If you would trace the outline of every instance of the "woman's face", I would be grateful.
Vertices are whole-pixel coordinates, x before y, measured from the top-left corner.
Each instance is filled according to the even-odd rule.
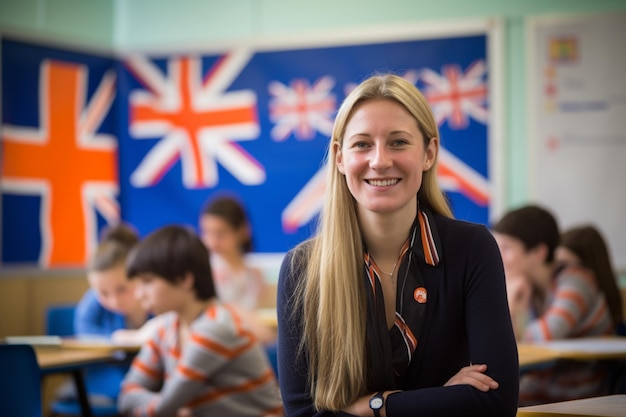
[[[336,162],[339,172],[345,175],[348,188],[358,204],[360,212],[367,211],[378,213],[389,213],[397,211],[414,204],[422,182],[423,172],[432,166],[438,149],[438,143],[436,138],[431,139],[428,147],[424,149],[424,139],[414,118],[402,105],[390,100],[372,100],[359,105],[346,125],[342,148],[337,148]]]
[[[134,295],[134,282],[127,279],[125,265],[121,264],[103,271],[90,271],[88,274],[88,281],[92,289],[96,292],[98,300],[102,306],[109,310],[123,315],[127,315],[136,310],[139,304]]]
[[[221,217],[209,214],[203,214],[200,219],[200,232],[202,241],[212,254],[218,254],[223,256],[234,253],[239,253],[242,240],[241,232],[232,227],[228,222]]]

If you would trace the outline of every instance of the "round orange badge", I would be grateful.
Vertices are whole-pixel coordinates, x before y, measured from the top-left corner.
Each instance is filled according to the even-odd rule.
[[[422,304],[427,302],[427,292],[425,288],[423,287],[419,287],[415,289],[414,294],[414,298],[417,302]]]

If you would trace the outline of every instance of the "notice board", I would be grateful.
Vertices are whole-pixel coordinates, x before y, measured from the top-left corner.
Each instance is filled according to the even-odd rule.
[[[626,13],[607,15],[587,15],[532,18],[527,21],[529,77],[529,117],[531,198],[554,211],[562,229],[585,223],[595,224],[607,239],[615,266],[620,271],[626,270],[626,29]]]

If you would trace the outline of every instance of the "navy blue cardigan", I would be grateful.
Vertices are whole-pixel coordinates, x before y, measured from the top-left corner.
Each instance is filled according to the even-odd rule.
[[[390,395],[386,403],[387,417],[415,416],[495,416],[500,417],[515,416],[518,402],[519,380],[518,354],[507,304],[503,266],[498,248],[490,232],[483,226],[434,215],[435,224],[440,240],[440,262],[436,267],[420,263],[420,269],[425,281],[428,297],[425,321],[417,350],[409,367],[407,381],[404,391]],[[303,271],[292,269],[293,249],[285,257],[279,275],[277,302],[279,338],[278,353],[279,380],[282,398],[287,416],[312,416],[351,415],[346,413],[315,412],[307,385],[307,363],[303,355],[298,355],[298,346],[302,333],[302,325],[298,323],[300,312],[292,313],[294,287]],[[468,385],[442,387],[448,379],[468,364],[488,364],[487,374],[499,383],[499,389],[482,392]]]

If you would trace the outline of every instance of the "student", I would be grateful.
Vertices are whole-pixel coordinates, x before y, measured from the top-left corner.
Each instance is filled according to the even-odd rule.
[[[148,321],[149,315],[134,295],[134,283],[127,279],[125,264],[128,253],[139,240],[137,233],[128,225],[122,223],[105,229],[99,245],[87,265],[87,277],[90,287],[80,301],[75,312],[74,325],[76,335],[80,337],[100,337],[128,343],[141,342],[147,330],[140,334],[139,329]]]
[[[588,268],[593,272],[599,288],[606,298],[614,328],[619,332],[623,332],[623,312],[622,299],[606,242],[599,230],[592,225],[582,225],[568,229],[562,234],[555,255],[557,262],[564,264],[576,265]]]
[[[534,205],[528,205],[508,212],[492,227],[497,241],[506,245],[516,245],[524,248],[518,252],[518,261],[540,295],[534,304],[532,313],[536,318],[528,323],[521,341],[529,343],[557,339],[609,335],[614,329],[605,296],[592,271],[577,266],[561,265],[555,260],[555,251],[559,241],[559,232],[556,220],[547,209]],[[607,370],[604,363],[589,362],[559,361],[553,366],[544,370],[527,372],[522,375],[520,383],[520,403],[524,405],[569,400],[606,394]]]
[[[275,329],[267,325],[256,315],[255,311],[258,307],[260,297],[266,288],[263,273],[260,269],[250,265],[245,255],[253,250],[251,226],[243,205],[235,197],[224,195],[212,199],[207,202],[201,213],[199,221],[201,239],[209,250],[215,286],[219,299],[236,307],[262,342],[267,345],[273,345],[276,341],[276,333]]]
[[[278,289],[279,375],[282,398],[288,415],[309,416],[313,415],[402,416],[428,415],[447,416],[515,416],[517,408],[519,373],[516,345],[507,307],[503,267],[495,240],[484,226],[455,220],[437,183],[437,160],[440,142],[437,126],[427,101],[411,82],[389,73],[367,79],[352,91],[338,111],[329,145],[327,191],[317,236],[288,252],[281,267]]]
[[[87,263],[87,279],[90,287],[79,301],[74,314],[74,332],[78,338],[87,339],[97,338],[127,344],[139,344],[146,339],[151,329],[148,313],[134,296],[134,284],[127,279],[125,264],[128,253],[139,240],[137,233],[127,224],[122,223],[105,228],[98,246]],[[129,367],[129,361],[120,356],[120,363],[103,365],[92,365],[87,368],[85,375],[90,401],[94,405],[100,405],[114,409],[121,382]],[[76,396],[74,384],[68,382],[60,388],[56,395],[59,400],[74,400]]]
[[[514,329],[516,340],[521,341],[524,331],[530,320],[534,319],[533,304],[543,304],[542,296],[538,289],[534,286],[524,270],[523,255],[526,251],[526,248],[521,240],[498,233],[493,233],[500,250],[505,272],[508,305]]]
[[[200,220],[200,234],[203,242],[209,250],[217,294],[222,301],[235,304],[248,310],[255,310],[258,306],[259,298],[264,288],[264,278],[261,270],[248,264],[245,257],[246,253],[252,251],[252,241],[251,228],[243,206],[235,197],[221,196],[208,201],[201,213]]]
[[[208,251],[193,230],[178,226],[166,226],[150,234],[132,251],[127,264],[129,277],[137,283],[136,294],[145,308],[157,315],[157,330],[152,337],[141,349],[123,383],[118,405],[122,414],[161,416],[264,416],[279,413],[281,408],[276,381],[263,349],[235,311],[216,299]]]

